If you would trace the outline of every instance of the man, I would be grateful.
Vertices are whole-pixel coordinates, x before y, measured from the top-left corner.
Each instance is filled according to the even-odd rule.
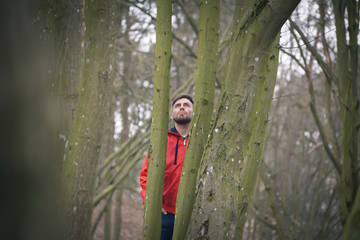
[[[193,110],[193,100],[191,96],[187,94],[180,94],[172,101],[172,112],[170,116],[175,123],[175,126],[168,131],[167,151],[166,160],[163,195],[162,212],[162,221],[161,240],[172,239],[174,223],[175,206],[177,193],[187,145],[189,132],[191,125],[190,126]],[[141,195],[143,199],[143,203],[145,202],[147,174],[148,156],[146,156],[140,175]]]

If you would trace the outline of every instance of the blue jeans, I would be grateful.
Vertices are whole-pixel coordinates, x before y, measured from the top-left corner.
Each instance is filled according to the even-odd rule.
[[[170,240],[172,239],[174,224],[174,219],[175,215],[171,213],[168,212],[167,214],[162,213],[162,221],[161,236],[161,240]]]

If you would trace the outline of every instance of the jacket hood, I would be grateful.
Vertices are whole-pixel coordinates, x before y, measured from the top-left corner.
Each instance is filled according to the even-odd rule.
[[[169,134],[177,136],[181,136],[178,132],[176,128],[174,127],[176,126],[173,127],[170,129],[168,131]]]

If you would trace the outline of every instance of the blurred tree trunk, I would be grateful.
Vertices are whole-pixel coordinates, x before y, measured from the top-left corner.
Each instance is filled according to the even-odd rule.
[[[63,0],[54,2],[53,11],[47,14],[54,17],[54,35],[56,55],[55,56],[56,62],[53,81],[50,85],[53,87],[55,96],[59,96],[62,101],[60,107],[62,107],[61,112],[64,117],[62,120],[62,128],[60,132],[60,137],[68,139],[70,128],[74,117],[74,113],[78,95],[78,88],[80,83],[82,66],[83,60],[81,44],[82,38],[82,18],[81,9],[83,8],[81,0],[75,0],[67,1]]]
[[[325,83],[325,100],[326,122],[323,123],[326,125],[326,135],[328,136],[329,142],[333,146],[333,152],[336,158],[339,159],[341,158],[340,152],[341,152],[338,142],[336,140],[336,136],[335,125],[333,117],[331,113],[331,108],[332,104],[331,97],[331,88],[336,85],[332,80],[328,78],[325,73],[325,77],[327,77],[327,81]],[[320,0],[319,3],[319,13],[320,11],[319,28],[320,34],[323,47],[323,52],[325,56],[328,67],[333,71],[334,67],[330,56],[329,44],[327,43],[325,35],[326,17],[325,13],[327,10],[326,0]]]
[[[80,89],[80,93],[77,104],[74,119],[71,128],[66,154],[62,179],[62,191],[61,202],[63,209],[65,228],[64,239],[75,239],[73,240],[90,239],[91,221],[97,163],[100,156],[101,140],[103,124],[109,111],[110,105],[107,101],[107,97],[109,95],[110,77],[110,66],[108,53],[109,49],[109,34],[111,25],[109,21],[110,11],[110,0],[105,1],[86,2],[85,9],[85,20],[86,24],[85,41],[85,60]]]
[[[63,0],[54,2],[39,0],[38,3],[39,15],[41,26],[40,38],[44,48],[47,52],[49,61],[47,61],[49,85],[51,88],[51,95],[57,102],[57,108],[59,112],[57,120],[58,124],[57,134],[58,156],[63,156],[65,152],[65,147],[68,140],[70,128],[74,117],[74,113],[78,95],[78,89],[80,81],[80,76],[82,68],[82,50],[81,46],[82,36],[82,0],[75,0],[67,1]],[[58,172],[61,176],[61,172],[63,161],[63,157],[57,162]]]
[[[108,97],[109,96],[110,96],[109,101],[110,107],[108,115],[106,117],[104,125],[104,130],[102,134],[102,140],[103,138],[101,149],[101,153],[100,162],[104,162],[107,158],[107,156],[111,154],[114,150],[114,143],[115,145],[114,136],[115,127],[114,116],[116,103],[115,102],[115,98],[113,94],[113,91],[109,91]],[[105,239],[111,240],[111,229],[112,231],[111,223],[112,207],[112,203],[111,199],[113,194],[109,194],[107,202],[106,200],[105,222],[104,231]],[[112,76],[109,77],[112,78]],[[113,81],[110,82],[113,83]]]
[[[164,175],[166,159],[167,139],[167,130],[169,114],[169,100],[170,78],[171,50],[171,27],[172,1],[168,0],[157,0],[156,36],[155,63],[154,72],[154,80],[153,103],[152,122],[149,151],[148,152],[149,162],[146,189],[146,194],[144,210],[144,215],[142,239],[146,239],[151,240],[156,239],[160,239],[161,231],[161,213],[163,195]]]
[[[343,240],[358,240],[360,237],[360,230],[359,226],[360,218],[360,188],[359,188],[356,195],[356,199],[353,206],[351,213],[350,213],[345,226],[344,229],[342,237]]]
[[[104,220],[104,240],[110,240],[111,238],[111,215],[112,207],[111,209],[112,203],[111,205],[112,200],[112,196],[111,194],[107,196],[107,200],[105,204],[105,213]]]
[[[197,194],[187,237],[189,239],[225,239],[232,238],[241,239],[246,218],[248,205],[257,179],[258,170],[261,163],[269,110],[276,78],[278,59],[278,35],[282,26],[299,2],[298,0],[290,1],[286,0],[270,1],[237,1],[234,13],[233,26],[227,59],[227,67],[224,84],[219,99],[216,116],[202,160],[197,183]]]
[[[194,107],[191,132],[186,154],[177,196],[176,215],[174,230],[173,239],[184,239],[190,220],[193,204],[195,197],[195,191],[196,177],[204,147],[207,141],[213,111],[215,84],[218,54],[219,28],[219,18],[220,4],[219,0],[212,0],[208,1],[202,0],[200,4],[199,35],[197,73],[195,82],[195,86]]]
[[[358,156],[358,110],[359,102],[357,94],[358,59],[358,44],[359,18],[359,10],[357,0],[342,1],[338,0],[333,0],[336,30],[337,45],[338,83],[339,95],[341,102],[342,126],[342,149],[343,159],[341,179],[341,195],[342,219],[344,224],[353,206],[358,186],[358,172],[359,166],[357,158]],[[345,9],[347,9],[348,29],[345,25]],[[349,44],[347,44],[347,33],[349,38]]]
[[[1,139],[0,150],[1,156],[0,171],[1,179],[0,183],[3,194],[0,201],[1,209],[1,239],[63,239],[58,235],[61,228],[59,220],[59,213],[56,204],[58,198],[59,186],[55,183],[56,165],[59,158],[54,141],[56,136],[54,131],[57,127],[54,120],[59,117],[49,93],[47,78],[48,73],[47,64],[55,59],[48,58],[41,44],[38,26],[42,24],[43,19],[37,15],[39,9],[35,8],[34,1],[20,0],[2,2],[0,12],[0,25],[2,32],[0,40],[0,71],[1,75],[0,88],[0,111]]]
[[[111,90],[105,96],[105,101],[110,104],[110,108],[108,110],[104,124],[104,129],[102,135],[102,141],[100,157],[100,163],[103,164],[106,160],[109,155],[114,152],[115,148],[115,142],[114,138],[115,128],[115,123],[114,118],[116,107],[116,98],[114,88],[115,77],[116,77],[115,71],[110,71],[109,78],[109,82]],[[108,36],[110,37],[108,45],[114,46],[117,40],[116,37],[118,37],[121,30],[121,20],[122,12],[118,10],[118,1],[114,0],[110,0],[110,8],[107,16],[109,25],[109,32]],[[112,206],[113,206],[112,197],[113,193],[110,194],[105,202],[106,205],[104,215],[105,220],[104,229],[104,239],[110,240],[112,236],[111,234],[112,230],[112,213],[113,215]],[[107,60],[111,65],[111,69],[116,69],[116,59],[118,56],[118,51],[114,50],[117,48],[112,48],[107,54]]]
[[[264,184],[265,190],[267,192],[270,204],[270,206],[274,215],[275,223],[275,229],[278,239],[282,240],[286,239],[285,235],[283,231],[281,222],[280,218],[280,214],[276,205],[276,200],[274,196],[273,191],[269,184],[268,179],[266,178],[264,169],[263,168],[259,171],[262,171],[259,173],[261,179]]]
[[[124,51],[123,54],[123,72],[120,82],[121,80],[120,103],[120,111],[122,127],[122,130],[119,138],[121,144],[129,139],[130,125],[128,110],[130,102],[127,86],[133,79],[131,74],[133,70],[132,67],[132,51]],[[114,240],[120,239],[122,218],[121,210],[123,194],[123,189],[126,185],[126,181],[122,182],[124,183],[119,184],[115,193],[116,204],[115,209],[114,236]],[[122,13],[123,18],[126,23],[126,27],[124,35],[124,42],[130,42],[129,34],[131,25],[129,9],[130,10],[129,5],[122,4],[120,3],[119,9]]]

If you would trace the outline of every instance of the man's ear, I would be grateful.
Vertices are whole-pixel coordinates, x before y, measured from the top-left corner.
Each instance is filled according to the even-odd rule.
[[[173,121],[173,114],[171,112],[170,117]]]

